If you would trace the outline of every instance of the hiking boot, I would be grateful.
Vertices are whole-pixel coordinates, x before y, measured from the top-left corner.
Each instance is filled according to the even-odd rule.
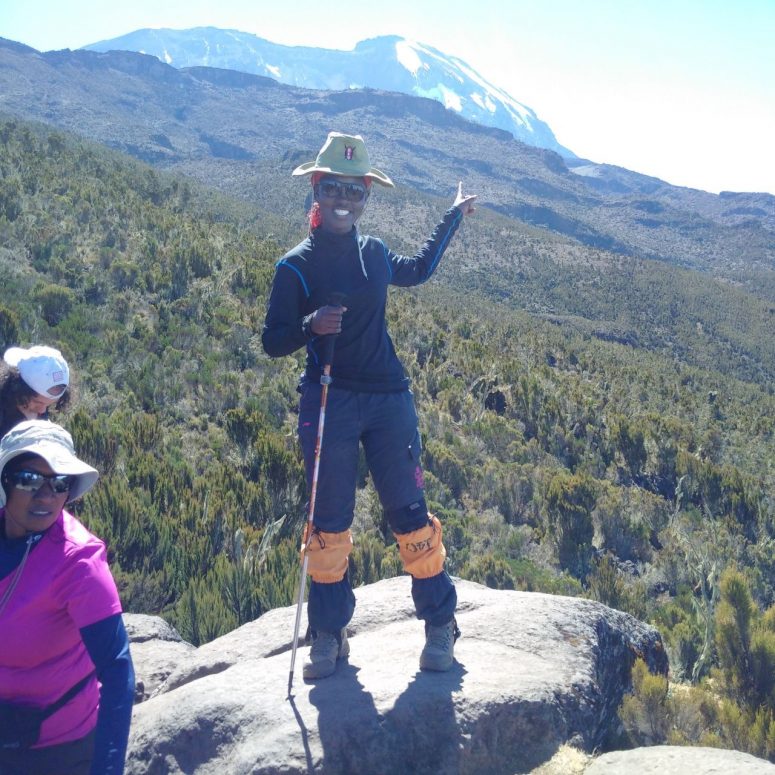
[[[441,671],[446,671],[450,669],[454,660],[454,644],[460,633],[454,618],[444,625],[434,626],[426,622],[425,626],[426,636],[426,642],[420,657],[420,668],[424,670]]]
[[[349,656],[350,648],[344,627],[339,634],[325,631],[319,631],[312,637],[312,644],[309,655],[303,666],[303,675],[304,679],[324,678],[330,675],[335,671],[337,660]]]

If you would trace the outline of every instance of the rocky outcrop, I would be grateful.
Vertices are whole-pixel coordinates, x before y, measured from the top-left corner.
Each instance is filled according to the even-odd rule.
[[[196,649],[193,645],[184,641],[174,628],[161,618],[140,614],[124,614],[123,618],[131,644],[131,650],[136,676],[136,702],[141,702],[148,698],[167,678],[184,657]]]
[[[742,752],[712,748],[694,747],[656,746],[625,751],[618,751],[605,754],[595,760],[583,771],[584,775],[667,775],[775,775],[775,765]]]
[[[458,581],[460,638],[456,647],[456,663],[449,673],[431,674],[418,671],[418,658],[423,642],[423,625],[414,618],[408,577],[399,577],[357,589],[358,609],[349,627],[351,654],[330,678],[309,685],[300,678],[305,649],[298,651],[292,695],[287,693],[294,608],[277,609],[215,641],[179,655],[175,668],[148,701],[136,705],[126,773],[371,773],[526,773],[548,761],[566,741],[589,752],[603,743],[614,720],[635,656],[642,656],[654,670],[666,672],[667,661],[658,632],[630,616],[591,601],[543,594],[492,590],[470,582]]]

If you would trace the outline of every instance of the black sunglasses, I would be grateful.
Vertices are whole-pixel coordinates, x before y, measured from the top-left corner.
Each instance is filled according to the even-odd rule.
[[[318,195],[327,198],[342,198],[350,202],[357,203],[363,201],[366,197],[368,189],[364,184],[351,182],[347,183],[328,179],[319,181],[316,189]]]
[[[47,476],[36,471],[23,469],[4,474],[3,479],[15,488],[28,492],[34,493],[41,489],[43,485],[47,483],[54,494],[61,494],[69,492],[76,479],[75,475],[58,474]]]

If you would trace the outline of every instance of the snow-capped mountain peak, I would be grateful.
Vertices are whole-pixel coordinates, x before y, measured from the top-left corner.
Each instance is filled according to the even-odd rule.
[[[488,82],[467,63],[425,44],[396,36],[382,36],[359,42],[352,51],[279,45],[245,32],[207,27],[185,30],[159,29],[143,29],[115,39],[98,42],[85,48],[98,51],[123,49],[152,55],[175,67],[207,66],[236,70],[266,76],[287,84],[308,88],[335,90],[370,88],[398,92],[433,99],[465,118],[481,124],[506,130],[525,143],[554,150],[567,157],[574,157],[573,153],[559,144],[551,130],[533,111],[500,88]]]

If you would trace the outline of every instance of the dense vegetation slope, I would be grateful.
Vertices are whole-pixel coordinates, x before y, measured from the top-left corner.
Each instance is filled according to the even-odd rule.
[[[466,223],[435,279],[422,288],[392,295],[389,319],[397,349],[413,381],[424,439],[429,500],[443,519],[451,573],[496,586],[589,595],[658,624],[666,639],[675,676],[700,679],[717,663],[740,715],[764,708],[762,742],[744,744],[768,755],[775,750],[775,688],[736,689],[738,654],[775,667],[775,530],[771,319],[773,303],[701,274],[613,256],[508,221],[481,207],[473,224]],[[0,347],[37,342],[60,346],[75,369],[77,401],[62,422],[73,431],[79,451],[102,471],[101,483],[76,509],[89,526],[107,541],[126,609],[164,615],[192,642],[202,643],[293,599],[305,493],[294,431],[295,383],[303,354],[271,362],[260,350],[260,333],[274,262],[288,245],[273,241],[279,224],[182,178],[168,177],[129,159],[69,136],[13,120],[0,121]],[[365,476],[358,497],[352,572],[356,584],[400,573],[397,552],[385,543],[379,506]],[[375,207],[363,229],[380,231],[397,247],[409,250],[446,204],[407,190]],[[751,603],[743,652],[724,645],[745,629],[722,605],[734,593]],[[728,743],[727,728],[716,718],[718,741]],[[285,222],[283,238],[302,230]]]

